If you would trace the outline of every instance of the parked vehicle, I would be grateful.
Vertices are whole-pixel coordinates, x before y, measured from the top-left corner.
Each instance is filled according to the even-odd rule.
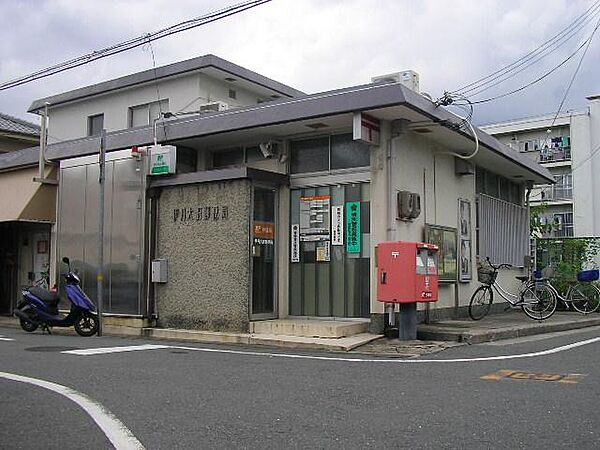
[[[564,305],[567,310],[572,306],[577,312],[584,314],[589,314],[597,311],[600,306],[600,287],[596,284],[600,278],[600,271],[596,269],[579,271],[576,276],[576,280],[569,281],[566,291],[561,293],[557,287],[553,285],[551,280],[555,273],[554,267],[550,267],[545,269],[544,277],[549,278],[549,286],[554,290],[557,297]],[[536,275],[542,276],[542,271],[537,271]]]
[[[479,320],[486,316],[491,307],[495,290],[508,304],[507,309],[514,308],[521,308],[528,317],[537,320],[545,320],[554,314],[557,306],[557,293],[549,284],[547,278],[531,279],[527,276],[516,276],[515,278],[521,282],[518,293],[510,293],[497,282],[498,270],[504,267],[509,268],[513,266],[505,263],[497,265],[492,264],[488,256],[486,260],[487,264],[478,267],[478,281],[482,284],[473,294],[470,300],[468,312],[472,320]]]
[[[75,330],[79,335],[87,337],[96,334],[98,329],[98,318],[94,304],[80,287],[80,279],[71,267],[69,258],[64,257],[63,261],[68,267],[68,272],[64,276],[66,283],[65,288],[67,297],[71,303],[70,312],[65,316],[59,315],[58,304],[60,300],[59,293],[34,286],[22,291],[23,298],[18,304],[13,314],[19,318],[22,329],[28,332],[32,332],[41,327],[49,332],[51,327],[69,327],[74,326]]]

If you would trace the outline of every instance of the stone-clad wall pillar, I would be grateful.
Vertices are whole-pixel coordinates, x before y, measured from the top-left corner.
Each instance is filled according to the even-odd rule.
[[[157,284],[155,292],[159,325],[163,327],[221,331],[248,332],[250,279],[249,240],[251,193],[251,182],[247,180],[234,180],[163,188],[159,199],[157,257],[168,259],[168,283]]]

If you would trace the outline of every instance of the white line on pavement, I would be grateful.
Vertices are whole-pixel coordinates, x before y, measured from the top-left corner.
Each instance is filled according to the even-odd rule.
[[[15,340],[11,338],[7,338],[0,335],[0,341],[13,341]]]
[[[451,363],[474,362],[530,358],[550,355],[595,343],[600,341],[600,337],[594,338],[542,351],[519,354],[472,358],[440,359],[415,359],[351,358],[334,357],[326,356],[303,355],[280,353],[204,348],[164,345],[147,345],[123,347],[115,347],[64,351],[61,353],[73,354],[82,356],[86,356],[119,352],[120,350],[125,351],[163,349],[167,348],[201,352],[231,354],[251,356],[261,356],[277,358],[303,359],[312,360],[331,361],[354,362],[362,363],[366,362],[385,363],[409,363],[413,364],[424,363]]]
[[[0,372],[0,378],[31,384],[47,389],[62,395],[80,406],[96,423],[117,450],[135,450],[144,450],[143,446],[130,430],[109,411],[99,403],[93,400],[84,394],[78,392],[66,386],[43,380],[4,372]]]
[[[138,351],[172,348],[172,346],[166,345],[157,345],[147,344],[145,345],[131,346],[111,347],[83,349],[64,351],[61,353],[72,354],[82,356],[86,356],[104,354]]]

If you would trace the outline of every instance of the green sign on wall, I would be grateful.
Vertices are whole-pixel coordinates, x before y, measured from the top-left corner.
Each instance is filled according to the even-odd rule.
[[[348,253],[360,253],[361,249],[361,239],[360,216],[360,202],[346,202],[346,249]]]

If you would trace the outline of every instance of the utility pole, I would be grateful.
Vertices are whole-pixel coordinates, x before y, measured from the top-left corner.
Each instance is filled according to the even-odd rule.
[[[99,263],[97,277],[97,296],[98,324],[98,330],[97,335],[102,337],[102,328],[103,320],[102,316],[103,306],[104,265],[104,226],[105,182],[105,167],[106,145],[106,130],[102,129],[100,137],[99,166],[99,183],[100,201],[99,210]]]

